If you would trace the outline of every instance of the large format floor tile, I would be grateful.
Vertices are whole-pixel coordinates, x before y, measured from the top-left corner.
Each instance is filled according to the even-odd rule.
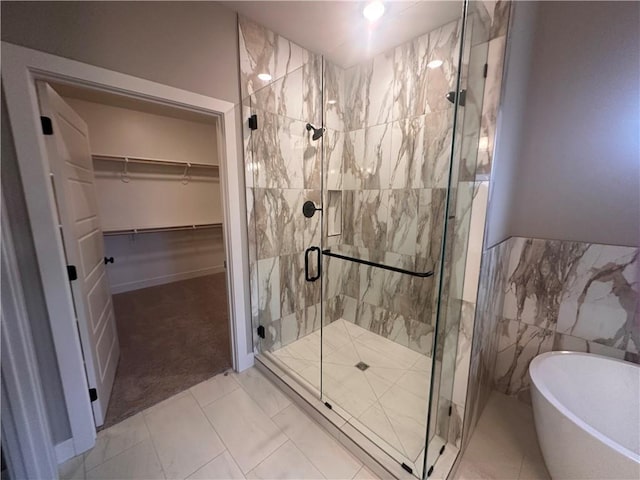
[[[165,477],[158,456],[150,439],[148,439],[113,457],[96,467],[87,471],[87,479],[110,479],[117,480],[140,479],[164,479]]]
[[[550,480],[537,441],[531,407],[513,398],[494,391],[480,418],[467,448],[464,453],[456,474],[456,480],[473,480],[477,479],[500,480],[504,479],[515,480]]]
[[[66,479],[116,479],[123,480],[190,479],[194,480],[260,478],[330,479],[377,478],[339,443],[286,397],[257,370],[253,368],[239,375],[232,373],[219,375],[153,406],[133,417],[100,432],[95,448],[85,454],[72,459],[60,466],[60,477]]]
[[[246,476],[250,479],[261,479],[265,480],[280,479],[302,480],[305,479],[320,479],[324,478],[321,474],[305,456],[291,441],[287,441],[272,454],[263,461]]]
[[[242,470],[246,473],[253,469],[286,441],[286,437],[244,389],[239,389],[232,392],[204,408],[205,413]]]
[[[324,476],[329,479],[335,479],[352,478],[362,465],[358,460],[347,451],[332,437],[318,425],[309,418],[304,412],[294,405],[290,405],[272,419],[282,430],[298,447],[303,453]]]
[[[188,394],[167,403],[161,408],[153,410],[144,417],[152,437],[153,443],[158,453],[159,458],[165,473],[170,478],[184,478],[200,468],[225,450],[225,448],[216,432],[209,422],[193,396]]]

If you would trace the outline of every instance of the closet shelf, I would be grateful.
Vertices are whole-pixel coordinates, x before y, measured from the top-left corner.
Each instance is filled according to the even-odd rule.
[[[213,223],[209,224],[203,224],[189,225],[166,227],[158,227],[140,228],[113,230],[103,230],[103,235],[108,236],[133,234],[152,233],[176,231],[195,230],[218,228],[222,228],[223,224],[221,223]]]
[[[112,155],[92,154],[92,160],[109,161],[125,163],[127,162],[132,163],[150,164],[185,167],[200,168],[204,168],[218,170],[219,166],[217,165],[193,162],[176,161],[168,160],[139,157],[119,156]]]

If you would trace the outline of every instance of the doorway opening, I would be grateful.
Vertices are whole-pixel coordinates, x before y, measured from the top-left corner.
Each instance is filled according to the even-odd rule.
[[[69,85],[37,83],[44,128],[50,120],[56,135],[48,143],[51,177],[84,358],[96,427],[108,427],[233,366],[225,264],[222,197],[219,172],[221,129],[218,117],[128,97]]]

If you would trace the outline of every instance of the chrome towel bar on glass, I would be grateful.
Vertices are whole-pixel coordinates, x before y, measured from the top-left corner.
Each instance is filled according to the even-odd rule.
[[[422,278],[426,278],[434,275],[434,271],[420,272],[415,272],[396,267],[386,265],[369,261],[332,252],[331,252],[330,248],[322,251],[323,255],[329,256],[366,265],[400,273]]]

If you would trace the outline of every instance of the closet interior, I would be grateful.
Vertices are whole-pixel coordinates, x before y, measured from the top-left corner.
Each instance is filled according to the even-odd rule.
[[[103,426],[107,427],[231,367],[231,355],[219,166],[219,136],[221,132],[216,117],[136,99],[62,85],[53,85],[54,89],[87,125],[92,159],[95,195],[104,245],[104,259],[115,319],[120,355]]]

